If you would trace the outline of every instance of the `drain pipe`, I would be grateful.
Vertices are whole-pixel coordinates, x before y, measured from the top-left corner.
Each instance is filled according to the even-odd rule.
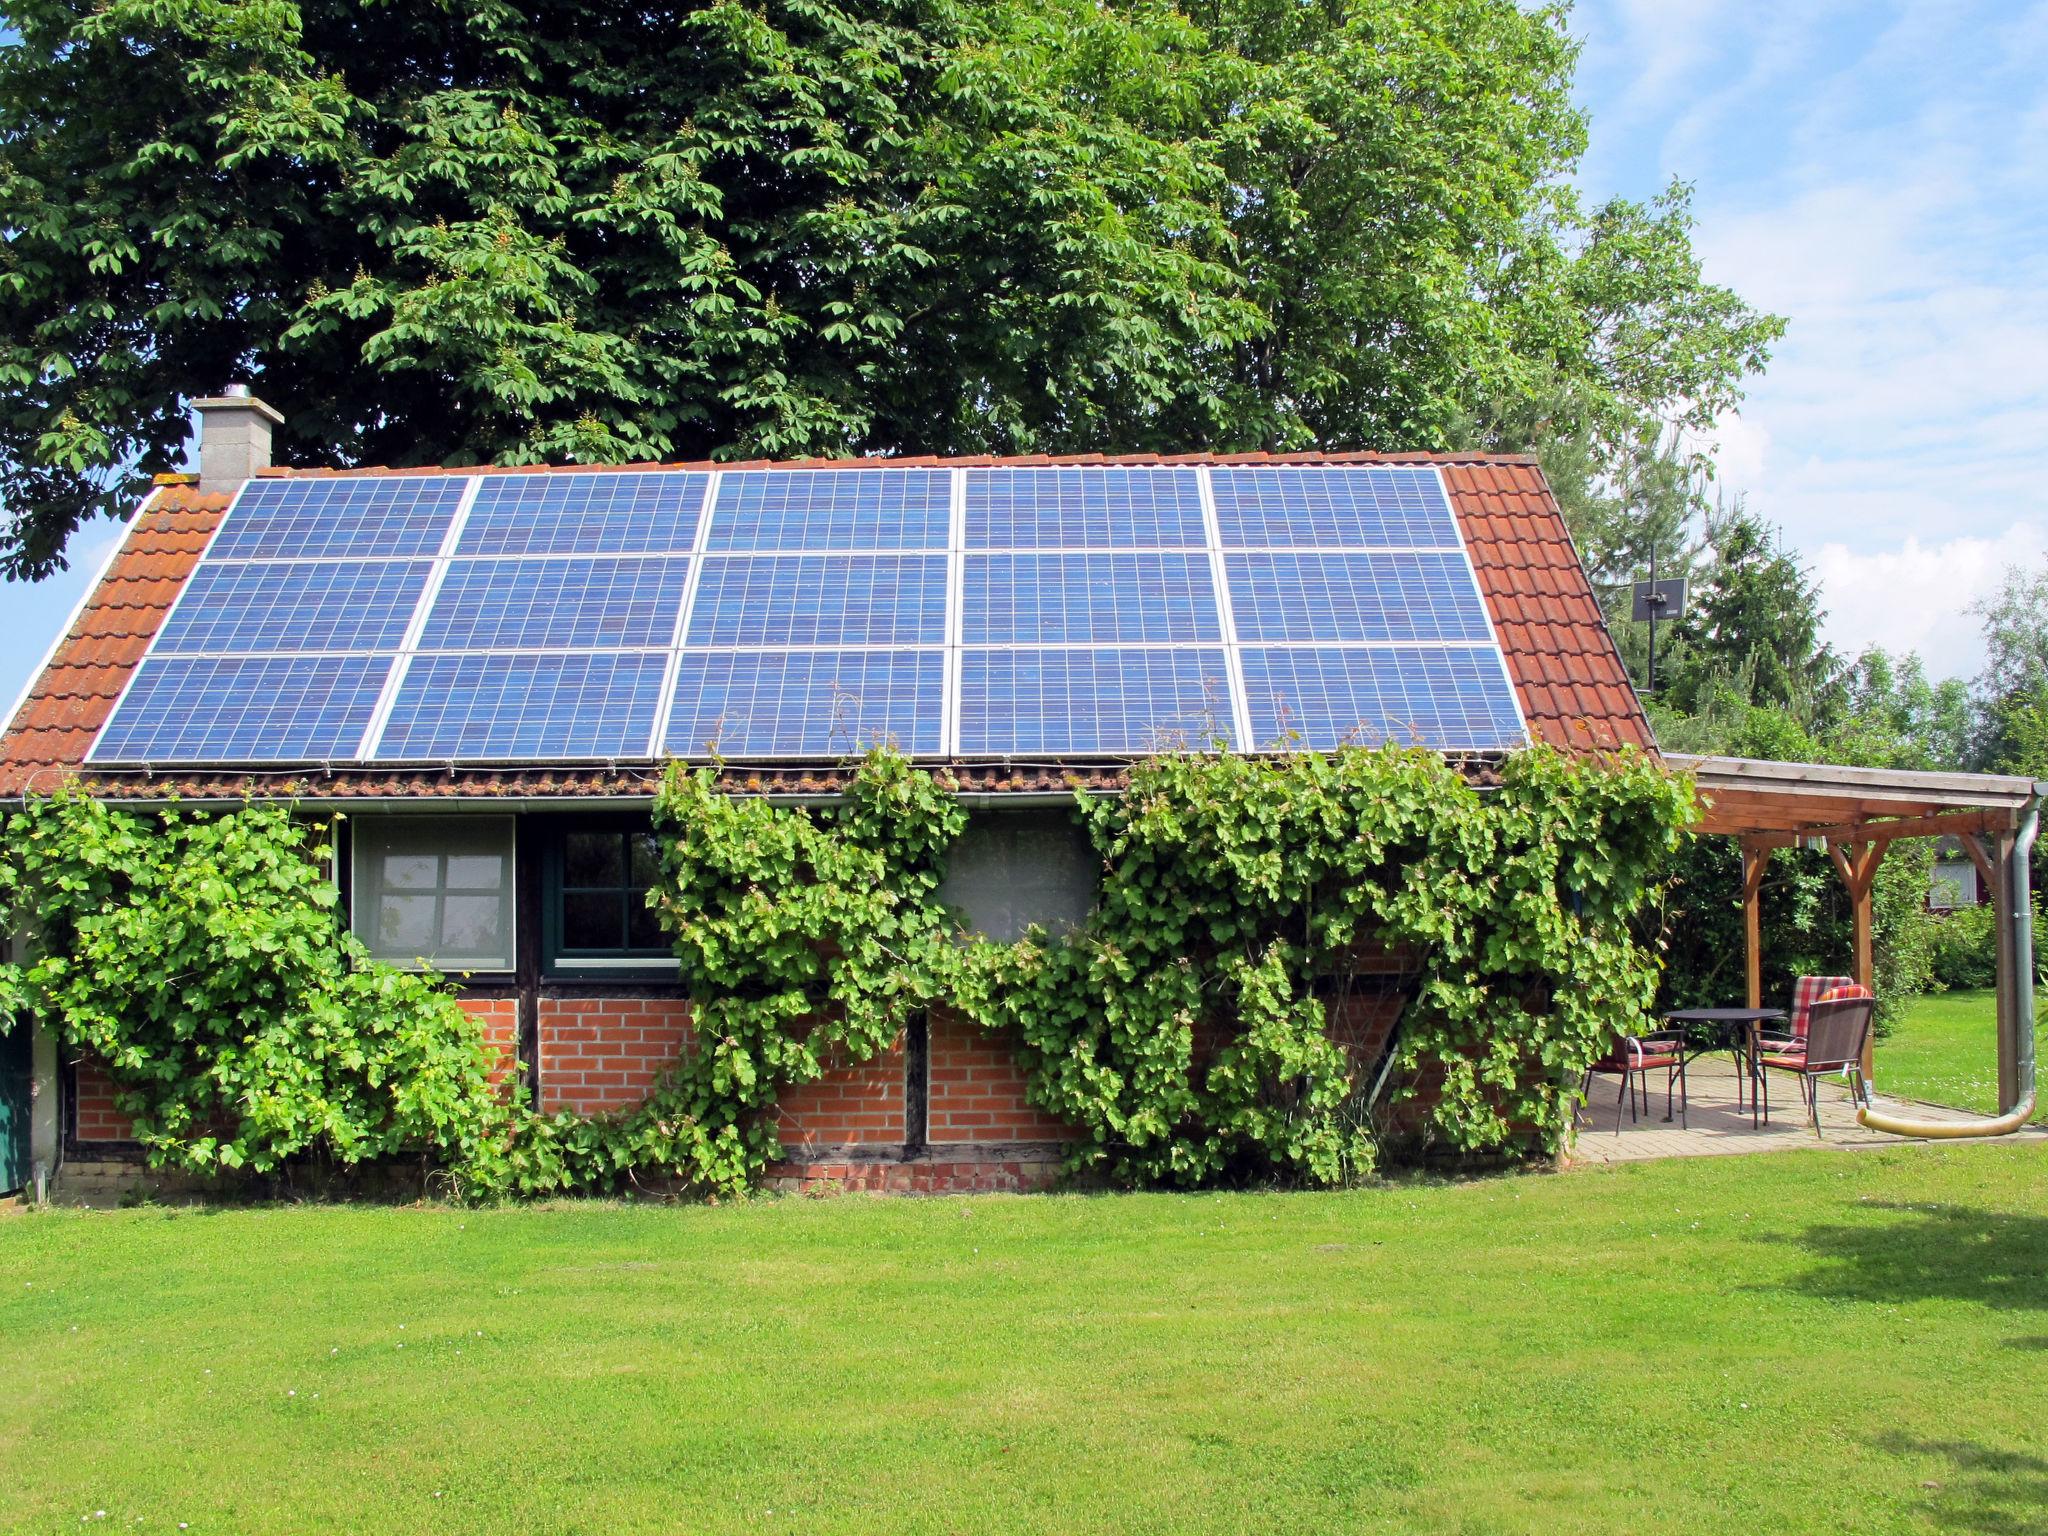
[[[1866,1127],[1893,1135],[1935,1139],[1985,1138],[2011,1134],[2027,1124],[2036,1106],[2035,983],[2034,946],[2029,860],[2038,833],[2040,812],[2048,784],[2037,783],[2023,814],[2006,873],[2007,904],[2013,926],[2012,947],[2017,983],[2014,1005],[2017,1036],[2015,1052],[2016,1104],[1996,1118],[1972,1122],[1939,1122],[1890,1116],[1864,1106],[1856,1117]]]

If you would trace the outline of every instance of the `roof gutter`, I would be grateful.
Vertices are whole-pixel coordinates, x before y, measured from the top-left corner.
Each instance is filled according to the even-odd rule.
[[[644,809],[656,799],[655,791],[640,795],[574,796],[289,796],[289,803],[297,810],[340,813],[499,814],[510,812],[577,812],[592,809]],[[962,791],[953,797],[969,810],[1048,805],[1072,805],[1075,791],[1065,789],[1053,791]],[[143,809],[219,810],[238,809],[248,803],[243,797],[186,798],[94,796],[102,804]],[[730,799],[758,799],[786,805],[826,805],[840,803],[846,796],[837,792],[726,791]],[[1086,793],[1114,797],[1120,789],[1082,790]]]
[[[1865,1105],[1856,1115],[1860,1124],[1887,1134],[1929,1139],[1969,1139],[2002,1136],[2018,1131],[2031,1120],[2037,1101],[2034,940],[2030,872],[2031,854],[2038,835],[2041,806],[2048,795],[2048,782],[2036,782],[2022,815],[2005,873],[2008,918],[2012,925],[2012,948],[2015,994],[2012,1000],[2017,1038],[2014,1051],[2016,1101],[1995,1118],[1971,1122],[1941,1122],[1886,1115]]]

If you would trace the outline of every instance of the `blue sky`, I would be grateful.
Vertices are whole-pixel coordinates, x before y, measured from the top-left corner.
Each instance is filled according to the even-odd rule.
[[[1708,274],[1791,320],[1791,329],[1740,415],[1717,434],[1723,484],[1743,493],[1816,568],[1830,612],[1829,638],[1850,652],[1872,643],[1920,651],[1937,674],[1973,674],[1982,662],[1977,623],[1966,611],[2013,564],[2037,564],[2048,541],[2040,456],[2048,445],[2048,4],[1841,0],[1581,0],[1572,25],[1586,46],[1579,81],[1594,124],[1582,181],[1590,193],[1647,196],[1674,174],[1694,182]]]
[[[1674,174],[1694,182],[1708,273],[1793,321],[1769,372],[1716,436],[1723,483],[1776,524],[1814,566],[1826,592],[1833,643],[1851,652],[1873,643],[1921,651],[1936,674],[1973,674],[1981,655],[1970,602],[1996,586],[2006,565],[2038,563],[2048,545],[2040,456],[2048,449],[2048,4],[1920,0],[1581,0],[1572,25],[1585,44],[1580,93],[1594,120],[1582,179],[1589,194],[1649,197]],[[13,698],[52,641],[117,532],[98,524],[74,542],[72,570],[41,584],[0,588],[0,708]]]

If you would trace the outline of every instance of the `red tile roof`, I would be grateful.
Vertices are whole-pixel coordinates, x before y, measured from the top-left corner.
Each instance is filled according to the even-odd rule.
[[[53,789],[77,769],[228,505],[228,496],[203,496],[188,485],[165,485],[153,493],[131,523],[115,553],[0,738],[0,794],[11,796]]]
[[[889,466],[1132,464],[1351,463],[1440,464],[1533,738],[1570,750],[1597,751],[1629,744],[1654,750],[1653,738],[1559,511],[1533,458],[1424,454],[1246,454],[887,459]],[[191,483],[170,478],[145,503],[101,578],[0,738],[0,795],[12,797],[51,789],[74,773],[226,509],[227,496],[201,496]],[[358,799],[465,797],[571,799],[649,795],[657,776],[650,770],[581,771],[539,769],[403,773],[361,769],[319,773],[145,775],[137,772],[95,773],[89,779],[94,791],[118,798],[238,798],[248,793]],[[963,791],[1009,793],[1121,786],[1121,767],[1048,763],[962,766],[953,770]],[[735,790],[827,794],[842,781],[838,771],[824,766],[735,768],[727,775]],[[517,473],[521,470],[433,468],[405,473]],[[776,467],[830,467],[850,461],[804,460]],[[269,474],[321,475],[377,472],[302,470]],[[753,468],[729,464],[631,467]]]

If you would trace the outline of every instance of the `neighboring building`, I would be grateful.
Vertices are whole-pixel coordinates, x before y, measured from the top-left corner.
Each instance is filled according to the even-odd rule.
[[[1654,744],[1559,512],[1533,459],[1466,455],[1261,455],[329,473],[268,469],[268,407],[229,396],[206,403],[201,475],[161,480],[0,734],[0,797],[18,799],[78,778],[109,801],[232,804],[251,793],[344,810],[336,870],[355,929],[375,955],[465,973],[462,999],[527,1075],[541,1108],[598,1111],[634,1104],[688,1036],[688,1009],[643,896],[652,872],[648,809],[664,756],[704,757],[715,740],[734,794],[830,796],[848,757],[878,738],[953,768],[977,817],[950,892],[991,937],[1085,915],[1094,864],[1060,807],[1076,780],[1113,793],[1129,760],[1159,749],[1410,739],[1443,749],[1475,773],[1529,737],[1576,751]],[[1008,1045],[937,1015],[882,1057],[783,1096],[788,1182],[837,1177],[873,1187],[1003,1187],[1049,1174],[1064,1129],[1029,1106]],[[96,1063],[65,1063],[41,1040],[39,1158],[96,1161],[133,1152]],[[1390,989],[1358,998],[1333,1026],[1367,1063],[1382,1058],[1401,996]]]
[[[1927,905],[1933,911],[1946,911],[1981,905],[1986,898],[1977,868],[1959,841],[1953,838],[1941,838],[1937,842]]]

